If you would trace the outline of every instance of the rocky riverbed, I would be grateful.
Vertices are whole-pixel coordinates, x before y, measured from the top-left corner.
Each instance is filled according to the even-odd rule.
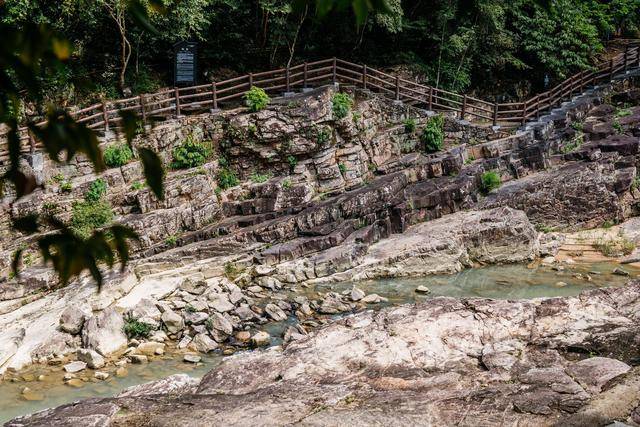
[[[631,281],[627,286],[586,292],[576,297],[537,299],[529,301],[436,298],[423,303],[385,309],[377,313],[368,311],[336,321],[289,345],[230,357],[199,381],[180,375],[129,390],[118,397],[83,401],[14,420],[7,426],[66,425],[217,425],[221,423],[237,425],[332,424],[338,419],[347,424],[356,424],[479,425],[513,424],[524,425],[602,425],[617,421],[640,423],[640,389],[637,369],[631,366],[638,363],[640,283]]]
[[[65,370],[63,380],[70,388],[88,380],[103,381],[131,364],[144,364],[174,354],[193,364],[204,354],[231,355],[239,351],[257,349],[254,353],[231,358],[197,385],[183,377],[163,382],[186,394],[162,398],[144,410],[141,399],[126,398],[130,417],[121,422],[135,425],[141,412],[174,417],[169,402],[203,402],[203,411],[222,411],[227,421],[241,423],[239,410],[252,395],[266,423],[279,424],[341,411],[348,420],[372,421],[374,407],[385,417],[392,417],[392,404],[406,392],[408,404],[396,413],[412,424],[419,408],[427,408],[434,424],[467,423],[479,419],[492,425],[499,417],[524,424],[544,423],[583,409],[607,390],[607,381],[626,374],[636,355],[619,353],[622,334],[633,343],[637,284],[560,299],[512,302],[439,299],[371,314],[369,309],[399,302],[367,287],[371,280],[421,277],[490,265],[520,263],[556,275],[552,286],[562,290],[575,280],[587,287],[606,283],[594,269],[580,270],[586,247],[608,259],[629,263],[609,268],[618,281],[632,278],[638,257],[637,176],[640,112],[637,89],[622,88],[607,105],[605,92],[563,106],[562,114],[533,130],[512,134],[447,118],[443,151],[425,154],[418,134],[432,113],[384,102],[371,93],[354,91],[354,114],[337,120],[329,107],[336,89],[331,86],[253,114],[242,110],[177,119],[157,127],[136,142],[163,152],[169,165],[171,149],[186,138],[209,139],[218,156],[196,170],[172,171],[167,176],[167,199],[158,202],[146,188],[131,190],[141,175],[138,161],[104,172],[108,200],[118,218],[138,231],[142,237],[129,270],[109,273],[100,294],[86,277],[60,290],[50,272],[31,259],[22,276],[6,282],[0,290],[0,370],[8,380],[18,379],[23,369],[35,363]],[[73,205],[95,179],[84,161],[65,168],[73,183],[70,195],[54,184],[13,206],[15,213],[50,210],[55,199],[59,218],[67,220]],[[122,415],[119,398],[59,409],[102,422]],[[3,254],[32,243],[3,229]],[[574,370],[610,371],[620,374],[602,379],[580,379]],[[487,171],[498,176],[502,186],[489,192],[482,182]],[[582,237],[570,233],[601,225],[602,236]],[[595,365],[578,361],[587,351],[606,357]],[[219,176],[236,173],[239,185],[222,187]],[[255,360],[258,371],[239,376],[238,369]],[[408,131],[402,121],[415,116],[419,130]],[[315,351],[321,356],[317,371],[308,366]],[[61,170],[55,165],[41,171],[44,179]],[[286,410],[267,396],[281,393]],[[175,416],[186,426],[201,419]],[[294,401],[294,389],[311,397]],[[530,401],[516,401],[515,396],[532,394]],[[51,413],[29,419],[41,423]],[[411,290],[428,295],[429,286]],[[440,400],[428,393],[442,388]],[[337,350],[329,355],[331,338]],[[230,395],[234,381],[239,390]]]

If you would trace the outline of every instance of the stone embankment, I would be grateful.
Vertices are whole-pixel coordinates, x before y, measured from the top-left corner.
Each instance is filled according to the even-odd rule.
[[[217,351],[227,354],[273,342],[263,330],[266,323],[294,320],[284,331],[282,341],[310,343],[308,333],[331,321],[331,315],[361,311],[384,300],[361,285],[343,293],[308,293],[306,288],[314,283],[456,272],[478,264],[524,262],[555,253],[559,246],[538,232],[595,226],[624,220],[636,212],[639,107],[608,108],[596,97],[572,110],[541,140],[528,133],[505,136],[490,128],[480,128],[447,119],[444,150],[426,155],[419,133],[431,114],[391,104],[359,91],[352,114],[336,120],[330,107],[334,88],[326,88],[257,113],[235,111],[162,123],[140,142],[159,150],[170,164],[172,147],[187,138],[212,142],[217,158],[201,167],[167,174],[167,200],[156,201],[146,189],[131,189],[140,178],[139,162],[108,170],[101,176],[108,184],[107,197],[119,219],[137,230],[142,236],[132,267],[124,273],[110,274],[100,295],[87,278],[64,289],[55,289],[55,280],[46,269],[32,266],[0,290],[0,371],[14,370],[31,363],[63,364],[75,360],[96,366],[103,357],[105,374],[131,363],[143,363],[161,354],[168,345],[191,353]],[[68,219],[74,200],[81,198],[95,177],[87,173],[87,165],[81,161],[65,170],[73,188],[68,194],[56,182],[12,207],[21,213],[51,209],[54,199],[59,217]],[[541,320],[546,310],[579,307],[583,298],[530,303],[486,302],[501,309],[489,314],[510,323],[516,307],[532,309]],[[581,406],[592,394],[576,379],[562,382],[570,396],[545,396],[549,411]],[[445,313],[465,313],[464,319],[486,318],[469,308],[471,303],[437,299],[447,307]],[[440,315],[434,307],[399,308],[409,321]],[[587,339],[580,322],[571,323],[557,335],[568,339]],[[482,175],[495,170],[504,185],[486,195]],[[148,337],[129,339],[123,329],[140,324],[148,325]],[[4,255],[29,241],[3,234]],[[451,350],[438,348],[428,355],[447,369]],[[616,94],[619,104],[638,105],[637,90]],[[220,175],[231,171],[239,178],[239,186],[220,187]],[[469,336],[444,340],[442,346],[466,345]],[[379,317],[370,313],[357,316],[376,325],[393,311]],[[451,359],[453,371],[471,362],[460,355]],[[368,337],[348,336],[354,346],[368,347]],[[602,319],[601,331],[619,324],[613,315]],[[509,353],[517,359],[532,344],[526,342]],[[330,392],[312,381],[304,387],[324,395]],[[333,391],[350,389],[337,374]],[[403,124],[407,117],[416,118],[416,131]],[[530,389],[550,385],[534,378]],[[481,409],[482,397],[469,400]],[[569,362],[559,361],[558,367],[569,370]],[[478,360],[476,347],[467,356]],[[558,348],[543,340],[541,347]],[[604,130],[606,121],[618,123]],[[419,368],[428,377],[431,368]],[[383,371],[370,370],[372,378]],[[388,387],[397,387],[399,376]],[[45,173],[61,173],[53,167]],[[398,360],[406,360],[399,349]]]

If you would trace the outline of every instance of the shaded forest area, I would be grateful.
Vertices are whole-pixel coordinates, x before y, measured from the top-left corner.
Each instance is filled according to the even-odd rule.
[[[147,3],[151,23],[159,32],[154,32],[133,24],[126,10],[126,0],[7,0],[0,8],[0,21],[18,28],[33,23],[46,23],[72,42],[71,59],[61,68],[43,74],[43,84],[47,98],[59,105],[89,102],[101,97],[114,98],[131,93],[151,92],[172,84],[172,44],[180,40],[198,41],[200,82],[224,79],[238,74],[335,56],[380,67],[393,68],[427,84],[446,89],[502,99],[517,99],[589,66],[602,54],[607,41],[615,37],[636,38],[640,24],[640,0],[550,0],[546,1],[454,0],[388,0],[386,13],[358,11],[359,1],[349,2],[324,14],[325,2],[303,3],[297,0],[160,0],[166,13],[154,13],[153,2]]]

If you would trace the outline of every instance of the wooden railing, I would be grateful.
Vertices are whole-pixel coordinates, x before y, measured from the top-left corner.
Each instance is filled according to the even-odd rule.
[[[222,81],[188,87],[168,89],[152,94],[145,94],[124,99],[101,102],[70,113],[76,120],[92,129],[108,131],[112,127],[118,125],[121,119],[118,112],[130,110],[135,112],[146,122],[154,117],[186,114],[221,108],[226,105],[237,105],[252,86],[260,87],[268,93],[275,94],[330,83],[348,83],[383,94],[395,100],[410,103],[433,110],[457,112],[461,118],[510,127],[517,127],[595,84],[611,81],[614,75],[640,66],[640,46],[627,47],[624,52],[592,69],[578,73],[545,92],[521,102],[509,103],[490,102],[480,99],[413,82],[369,67],[335,58],[301,64],[292,67],[245,75]],[[25,128],[20,128],[21,150],[26,153],[35,151],[40,146]],[[0,162],[8,157],[6,142],[0,144]]]

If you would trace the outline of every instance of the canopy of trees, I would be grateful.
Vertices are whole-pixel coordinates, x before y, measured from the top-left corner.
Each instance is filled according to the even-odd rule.
[[[150,27],[132,25],[131,17],[125,13],[126,0],[6,0],[4,7],[0,6],[0,21],[19,28],[30,23],[48,23],[72,43],[72,59],[43,82],[59,103],[76,102],[90,96],[118,97],[123,91],[148,92],[171,83],[171,49],[174,42],[185,39],[199,41],[200,81],[297,62],[334,56],[363,61],[376,66],[407,65],[427,83],[455,91],[479,90],[486,95],[501,95],[513,98],[524,94],[516,90],[525,76],[536,90],[547,80],[551,82],[588,67],[605,42],[614,36],[636,37],[640,21],[640,0],[552,0],[542,1],[512,0],[389,0],[378,5],[366,1],[322,0],[309,3],[299,0],[147,0],[140,3],[148,9]],[[87,85],[79,87],[72,77],[85,76]]]

